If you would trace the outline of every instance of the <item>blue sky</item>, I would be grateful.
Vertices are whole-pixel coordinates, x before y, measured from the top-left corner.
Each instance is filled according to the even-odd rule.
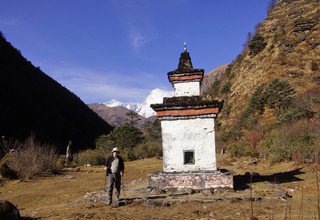
[[[0,30],[11,43],[30,61],[81,98],[86,103],[103,102],[114,98],[124,102],[141,102],[153,88],[170,90],[171,86],[168,81],[166,73],[177,68],[179,56],[183,49],[183,44],[186,40],[194,68],[202,68],[209,71],[223,64],[231,62],[241,51],[248,31],[253,32],[254,26],[265,18],[269,0],[136,0],[0,0]]]

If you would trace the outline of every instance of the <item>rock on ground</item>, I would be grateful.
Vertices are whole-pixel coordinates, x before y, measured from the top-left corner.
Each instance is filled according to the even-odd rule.
[[[20,219],[20,214],[18,208],[10,202],[5,200],[0,200],[0,219],[1,219],[11,220]]]

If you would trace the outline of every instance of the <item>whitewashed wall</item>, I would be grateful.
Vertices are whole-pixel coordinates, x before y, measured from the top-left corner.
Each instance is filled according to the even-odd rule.
[[[174,83],[174,90],[175,96],[199,96],[200,94],[200,82],[181,82],[179,83]]]
[[[215,142],[214,118],[195,118],[197,119],[165,120],[161,121],[163,149],[163,172],[179,172],[202,171],[212,171],[217,169],[216,165]],[[184,165],[184,150],[194,150],[195,160],[195,164],[191,165]]]

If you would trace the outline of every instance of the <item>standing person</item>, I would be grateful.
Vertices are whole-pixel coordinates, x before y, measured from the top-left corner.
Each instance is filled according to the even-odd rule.
[[[123,176],[124,172],[124,163],[122,158],[119,154],[121,153],[117,147],[112,149],[112,154],[107,160],[105,165],[107,169],[106,170],[106,174],[108,177],[108,183],[107,187],[108,197],[107,205],[109,205],[112,203],[112,199],[113,189],[115,186],[116,193],[115,193],[118,204],[120,194],[121,182],[121,177]]]

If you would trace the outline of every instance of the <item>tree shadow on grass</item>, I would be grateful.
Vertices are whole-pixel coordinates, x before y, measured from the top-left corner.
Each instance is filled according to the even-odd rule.
[[[304,180],[295,176],[298,175],[303,174],[305,173],[300,170],[303,168],[298,168],[293,170],[285,172],[281,172],[268,175],[260,175],[259,173],[253,172],[251,173],[247,172],[243,175],[237,175],[233,177],[234,183],[234,189],[237,190],[244,190],[249,188],[249,185],[252,181],[252,183],[259,182],[264,182],[281,183],[285,183],[298,181],[302,181]]]

